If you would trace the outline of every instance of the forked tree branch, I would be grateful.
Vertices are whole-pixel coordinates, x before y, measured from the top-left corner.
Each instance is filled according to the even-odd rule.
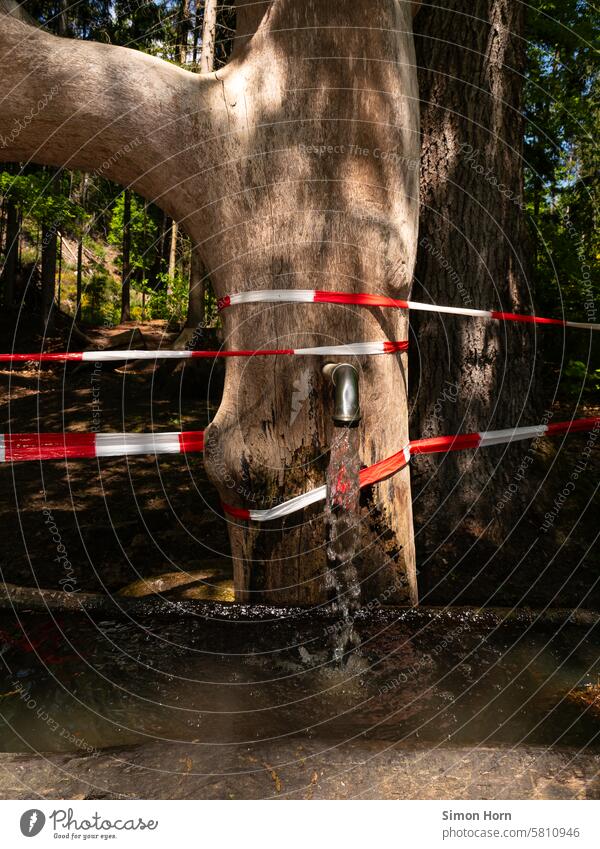
[[[213,106],[213,91],[220,97],[220,86],[213,76],[192,74],[154,57],[132,49],[57,37],[23,19],[14,0],[0,0],[0,76],[3,81],[3,92],[0,102],[0,161],[33,162],[97,172],[124,185],[131,185],[175,214],[173,189],[189,164],[196,171],[202,137],[215,135],[221,109]],[[193,149],[193,163],[183,162]]]

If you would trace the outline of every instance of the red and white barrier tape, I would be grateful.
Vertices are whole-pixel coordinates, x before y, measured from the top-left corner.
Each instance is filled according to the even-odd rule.
[[[600,430],[600,417],[591,417],[583,419],[546,425],[541,425],[485,432],[428,438],[411,441],[408,446],[390,457],[360,471],[360,484],[361,488],[380,482],[394,474],[406,466],[413,455],[455,451],[485,447],[545,436],[554,436],[569,433],[581,433]],[[233,507],[222,503],[224,511],[235,518],[260,522],[283,518],[325,499],[326,495],[326,486],[322,486],[268,509],[258,510]]]
[[[69,459],[79,459],[150,454],[177,454],[190,452],[202,452],[204,448],[204,433],[199,432],[148,433],[144,434],[118,433],[103,434],[87,433],[44,433],[10,434],[0,435],[0,462],[12,462],[36,460]]]
[[[0,435],[0,462],[13,462],[33,460],[72,459],[158,454],[198,453],[204,451],[204,433],[200,431],[136,434],[103,434],[83,433],[61,434],[12,434]],[[556,436],[571,433],[587,433],[600,430],[600,417],[591,417],[567,422],[413,440],[397,453],[360,471],[360,486],[364,487],[380,482],[404,468],[414,455],[474,449],[545,436]],[[262,510],[239,508],[223,504],[224,511],[235,518],[263,522],[288,516],[326,498],[326,486],[321,486],[274,507]]]
[[[358,356],[396,353],[409,350],[407,341],[380,341],[376,342],[360,342],[338,345],[291,349],[267,349],[226,351],[150,350],[107,350],[61,353],[0,354],[0,362],[92,362],[132,360],[215,358],[286,355],[305,356]]]
[[[516,322],[554,325],[591,330],[600,330],[600,324],[595,324],[540,317],[534,315],[518,314],[492,310],[483,310],[436,305],[369,294],[359,294],[340,292],[329,292],[318,290],[256,290],[228,295],[218,301],[219,311],[234,305],[254,303],[322,303],[403,309],[441,313]]]

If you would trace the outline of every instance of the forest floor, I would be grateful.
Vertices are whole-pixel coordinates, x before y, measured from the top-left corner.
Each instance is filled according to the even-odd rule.
[[[5,799],[308,799],[482,799],[499,800],[522,799],[600,799],[600,754],[520,746],[516,749],[484,747],[454,747],[413,749],[357,740],[333,748],[325,741],[280,740],[255,746],[215,747],[154,743],[131,750],[120,749],[89,755],[47,755],[42,758],[23,755],[3,755],[1,759],[0,795]]]
[[[218,495],[206,478],[200,454],[73,461],[29,462],[0,467],[0,519],[3,529],[0,566],[5,581],[24,586],[58,588],[68,583],[80,591],[118,591],[140,579],[176,572],[188,573],[218,565],[219,571],[231,571],[226,525],[219,510]],[[120,431],[128,432],[203,430],[216,408],[207,398],[188,397],[181,374],[142,363],[119,368],[110,363],[43,364],[26,363],[19,367],[0,369],[0,402],[4,411],[1,432]],[[169,333],[163,321],[135,326],[143,333],[145,346],[152,349],[171,345],[178,334]],[[101,347],[110,346],[111,338],[134,326],[84,330]],[[39,340],[19,334],[19,351],[39,351]],[[48,349],[60,349],[62,339],[49,340]]]
[[[6,465],[0,466],[0,518],[4,532],[0,555],[0,570],[5,582],[30,587],[59,588],[67,583],[81,591],[119,592],[139,580],[168,575],[159,588],[183,597],[230,598],[232,569],[226,523],[220,509],[218,495],[206,478],[201,455],[165,455],[157,456]],[[592,607],[600,603],[597,546],[593,547],[597,532],[597,482],[600,478],[600,452],[596,441],[587,458],[588,435],[575,435],[563,440],[541,440],[535,453],[536,475],[545,482],[523,522],[523,528],[540,537],[539,558],[550,566],[541,582],[539,562],[512,562],[510,546],[485,567],[485,581],[473,579],[473,565],[453,569],[440,552],[420,575],[420,589],[428,604],[526,604],[539,607],[558,592],[553,604]],[[76,363],[37,366],[34,362],[0,370],[0,402],[4,411],[1,432],[121,431],[125,432],[203,430],[218,407],[218,379],[210,398],[206,388],[209,381],[208,360],[176,368],[147,364]],[[110,346],[114,336],[139,328],[146,348],[170,347],[177,336],[161,321],[146,324],[84,329],[99,347]],[[585,459],[586,467],[556,515],[551,534],[539,533],[546,513],[552,510],[576,468]],[[558,403],[553,421],[600,414],[600,407]],[[39,350],[39,337],[19,332],[18,351]],[[197,572],[209,569],[220,575],[212,590],[197,581]],[[64,339],[48,339],[48,349],[60,350]],[[11,339],[9,328],[0,326],[0,338]],[[451,559],[460,561],[460,540]],[[560,589],[568,580],[568,593]]]

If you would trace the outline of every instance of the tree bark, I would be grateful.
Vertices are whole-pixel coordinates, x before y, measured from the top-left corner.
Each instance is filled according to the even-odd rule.
[[[191,27],[190,16],[190,5],[189,0],[180,0],[180,4],[178,24],[177,41],[177,48],[178,60],[181,65],[185,65],[187,61],[188,38]]]
[[[57,234],[56,223],[42,225],[41,273],[42,328],[46,336],[53,331],[53,321],[52,310],[55,298],[55,287],[57,252]]]
[[[196,247],[192,243],[191,255],[190,278],[190,289],[186,327],[193,328],[204,325],[205,321],[205,294],[206,286],[205,282],[206,278],[205,271],[200,253]]]
[[[200,253],[192,238],[192,245],[190,275],[190,287],[186,328],[195,328],[204,324],[205,316],[206,275]],[[215,61],[217,10],[217,0],[207,0],[204,4],[202,30],[201,50],[199,67],[200,73],[210,73],[214,71]],[[196,61],[196,45],[194,45],[194,64]],[[198,8],[196,8],[196,24],[198,24]]]
[[[417,243],[419,130],[418,99],[410,3],[388,0],[368,4],[345,0],[274,0],[267,4],[240,4],[235,52],[228,66],[210,75],[191,74],[132,50],[57,39],[9,18],[1,21],[0,48],[10,56],[1,126],[12,125],[48,85],[60,85],[55,98],[10,144],[10,158],[33,159],[90,170],[107,159],[105,174],[158,203],[186,229],[198,247],[218,297],[248,288],[333,289],[408,297]],[[323,359],[288,358],[228,360],[223,402],[206,435],[205,467],[225,502],[252,507],[269,506],[323,483],[332,434],[330,389],[322,376]],[[313,507],[301,516],[260,527],[229,521],[237,595],[241,599],[312,603],[325,600],[326,538],[323,512]],[[225,341],[229,348],[298,347],[365,340],[382,341],[407,339],[408,323],[405,313],[328,305],[244,306],[224,312]],[[361,545],[356,562],[366,598],[384,593],[391,603],[417,600],[409,473],[407,469],[362,494]],[[359,450],[365,466],[395,453],[408,442],[407,364],[405,354],[356,359],[361,375],[363,417]],[[140,143],[118,157],[118,150],[137,137]],[[48,74],[40,77],[33,57],[42,59]]]
[[[121,315],[120,319],[121,323],[127,322],[131,320],[130,303],[131,269],[131,192],[127,188],[124,193],[123,216],[122,259],[122,272]]]
[[[77,323],[81,322],[82,314],[82,284],[83,262],[83,236],[80,235],[77,244],[77,250],[76,285],[76,303],[75,322]]]
[[[155,250],[154,259],[150,273],[150,284],[154,290],[163,288],[164,277],[159,279],[159,275],[162,275],[168,267],[167,237],[170,232],[170,226],[168,216],[163,211],[159,221],[159,234],[155,244]]]
[[[58,231],[58,238],[57,261],[58,265],[57,274],[57,304],[59,311],[61,308],[62,270],[63,252],[62,233]]]
[[[205,0],[204,6],[202,30],[200,62],[200,73],[209,73],[214,70],[216,39],[217,13],[218,0]]]
[[[170,245],[169,256],[168,271],[169,287],[172,287],[177,270],[177,254],[178,232],[178,223],[173,220],[170,232]]]
[[[6,204],[6,225],[5,260],[2,274],[4,293],[4,309],[9,312],[13,310],[14,306],[16,280],[18,272],[19,246],[19,213],[16,204],[9,198]]]
[[[414,23],[421,103],[422,149],[420,234],[413,297],[416,301],[519,312],[532,312],[528,277],[527,238],[524,230],[522,141],[523,137],[522,92],[524,64],[523,5],[506,0],[449,0],[444,4],[425,2]],[[510,427],[539,420],[531,388],[535,384],[536,330],[527,327],[413,312],[411,316],[411,357],[412,433],[419,437]],[[499,514],[494,509],[523,455],[522,446],[414,458],[412,464],[414,505],[422,600],[451,599],[471,584],[485,563],[487,576],[501,564],[489,564],[500,544],[517,525],[527,487],[521,482],[519,495]]]
[[[67,0],[59,0],[59,9],[57,15],[57,32],[59,36],[64,37],[68,36],[68,5]]]

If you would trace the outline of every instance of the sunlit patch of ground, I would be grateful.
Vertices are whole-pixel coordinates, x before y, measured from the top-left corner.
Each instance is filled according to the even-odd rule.
[[[580,689],[573,689],[567,695],[567,699],[572,702],[583,708],[591,711],[600,718],[600,681],[595,684],[590,684]]]

